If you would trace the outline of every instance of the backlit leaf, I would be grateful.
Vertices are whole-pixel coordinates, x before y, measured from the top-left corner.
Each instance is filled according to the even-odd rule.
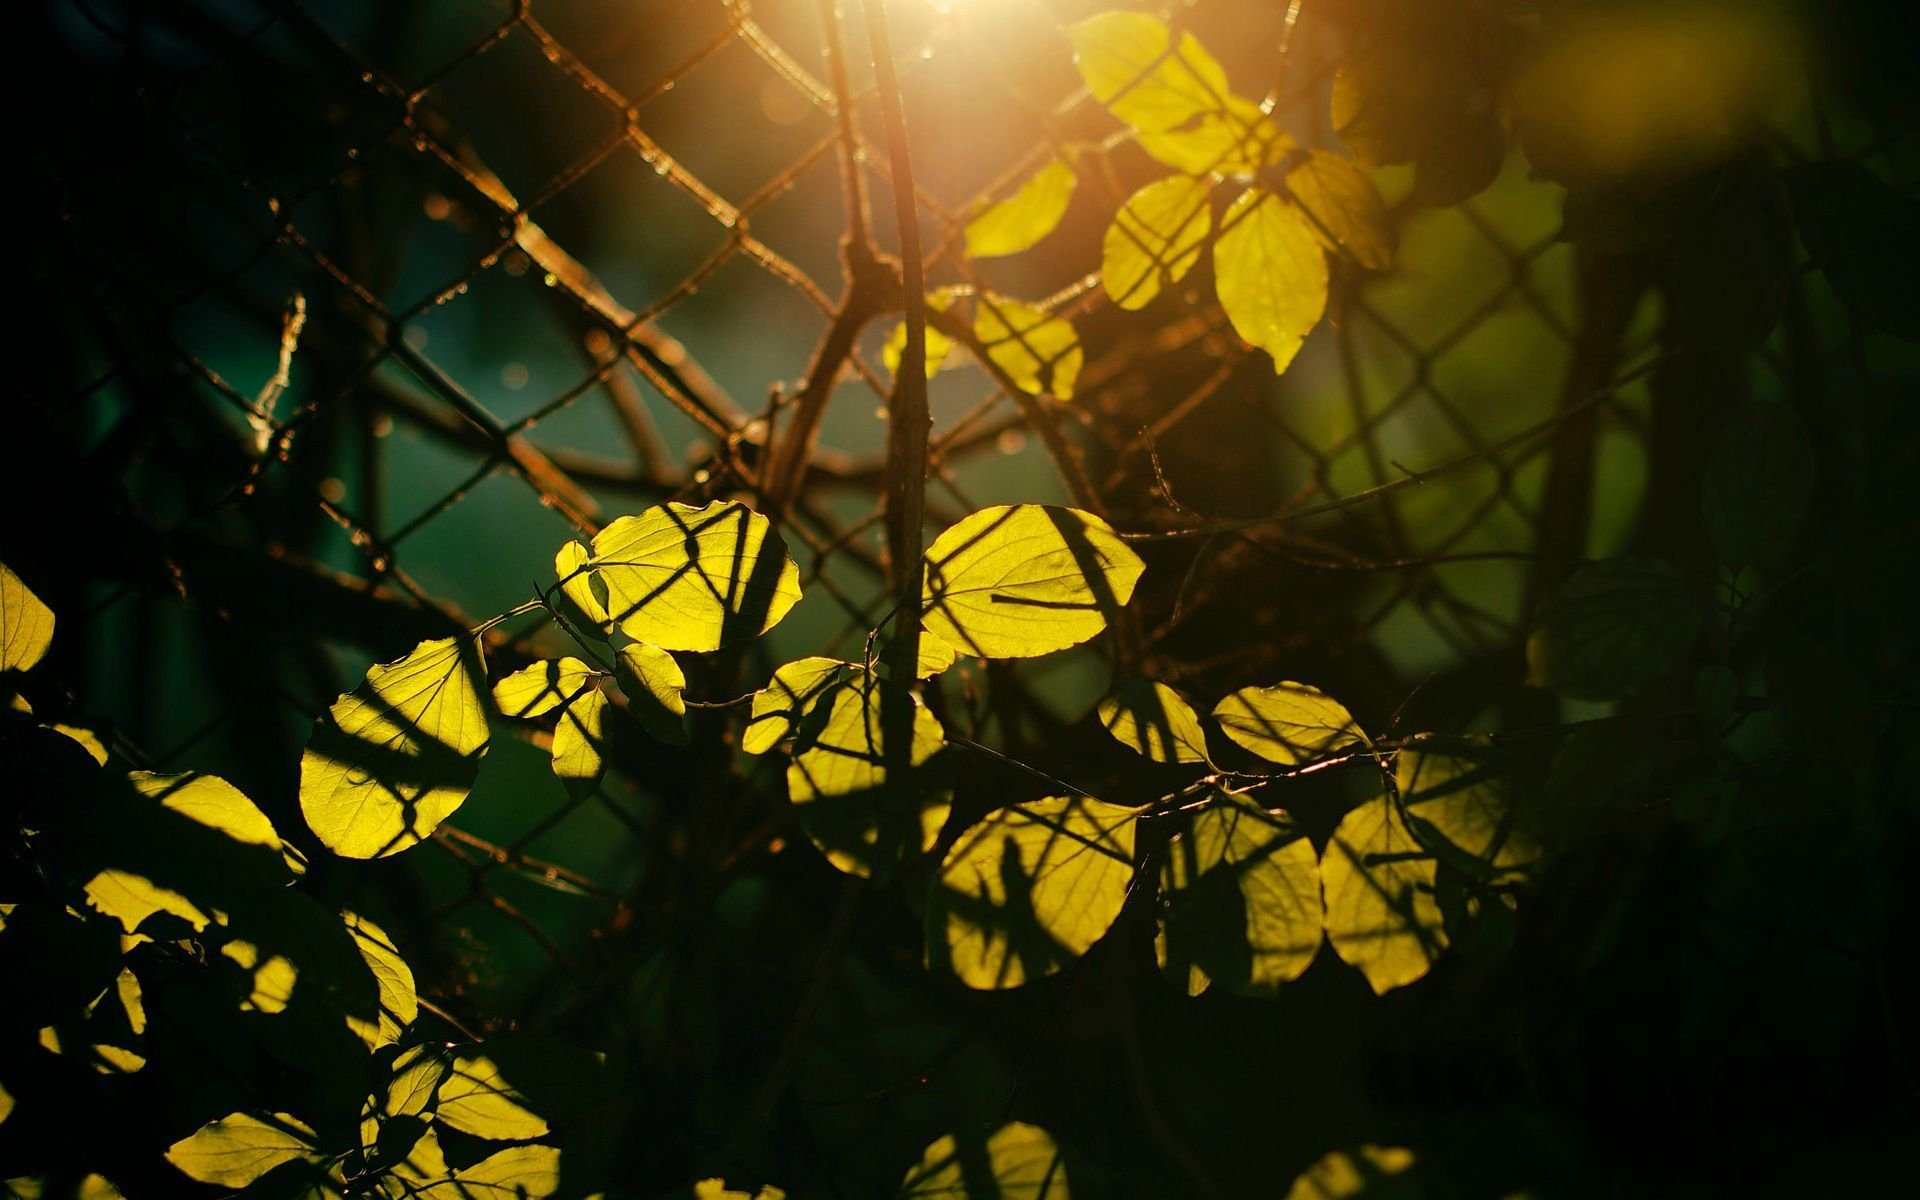
[[[728,1188],[723,1178],[714,1177],[697,1181],[693,1186],[694,1200],[786,1200],[785,1190],[765,1184],[756,1191]]]
[[[1058,971],[1103,937],[1120,913],[1134,874],[1135,810],[1092,799],[1055,797],[1000,809],[961,835],[945,858],[929,909],[930,954],[970,987],[988,989],[1012,988]]]
[[[1110,12],[1096,15],[1067,30],[1075,48],[1075,63],[1094,97],[1118,119],[1142,131],[1170,130],[1201,114],[1221,110],[1230,91],[1224,70],[1190,33],[1181,33],[1177,43],[1165,22],[1142,13]]]
[[[1405,1148],[1366,1144],[1349,1151],[1333,1151],[1322,1157],[1295,1179],[1285,1200],[1412,1200],[1422,1194],[1417,1181],[1409,1172],[1415,1161],[1413,1153]]]
[[[584,622],[582,632],[595,636],[603,636],[605,628],[611,623],[606,609],[606,585],[586,569],[590,555],[589,550],[579,542],[571,540],[562,545],[556,555],[555,568],[562,598]]]
[[[504,715],[517,718],[536,718],[572,700],[586,686],[595,671],[581,660],[570,656],[533,663],[504,677],[493,686],[494,703]]]
[[[973,259],[1009,255],[1026,250],[1051,233],[1065,215],[1078,182],[1071,164],[1056,157],[1023,182],[1013,196],[982,208],[965,227],[966,254]]]
[[[920,1162],[907,1173],[900,1190],[901,1200],[1067,1200],[1069,1192],[1066,1170],[1054,1141],[1044,1129],[1028,1124],[1010,1121],[983,1139],[968,1137],[964,1142],[953,1135],[945,1135],[926,1148]]]
[[[418,1000],[412,971],[388,934],[371,920],[351,912],[342,912],[341,917],[359,952],[372,974],[378,989],[379,1014],[376,1020],[370,1021],[348,1014],[347,1025],[373,1050],[396,1042],[402,1032],[418,1016]]]
[[[1255,102],[1230,94],[1222,111],[1204,113],[1178,128],[1155,132],[1139,132],[1135,139],[1145,153],[1167,166],[1189,175],[1245,176],[1256,172],[1263,166],[1277,161],[1297,143],[1279,129]]]
[[[1303,974],[1316,955],[1323,937],[1320,861],[1311,842],[1287,813],[1268,811],[1247,798],[1221,795],[1194,815],[1190,830],[1170,838],[1161,877],[1163,910],[1156,948],[1161,967],[1195,995],[1213,981],[1243,993],[1270,993]]]
[[[235,937],[221,946],[221,954],[252,975],[250,994],[240,1004],[241,1011],[254,1011],[271,1014],[284,1011],[291,1000],[298,983],[299,972],[297,966],[284,955],[269,955],[263,960],[258,945]]]
[[[1062,399],[1070,398],[1084,358],[1077,333],[1069,321],[1017,300],[982,291],[978,296],[973,329],[988,357],[1003,370],[1022,391],[1036,395],[1047,393]]]
[[[561,1152],[552,1146],[531,1144],[503,1149],[470,1166],[453,1171],[448,1179],[428,1183],[415,1190],[414,1195],[432,1200],[543,1200],[554,1195],[560,1187]]]
[[[1504,877],[1538,859],[1541,850],[1531,837],[1517,828],[1511,781],[1497,765],[1477,755],[1410,749],[1400,751],[1395,765],[1396,781],[1405,815],[1421,842],[1461,872],[1480,879]]]
[[[195,773],[163,774],[141,771],[128,774],[131,790],[163,807],[242,844],[270,849],[281,858],[281,866],[267,868],[276,872],[286,866],[288,850],[266,816],[246,795],[220,777]],[[129,934],[134,932],[149,916],[165,911],[185,921],[197,931],[204,930],[214,917],[183,894],[131,870],[109,869],[95,873],[84,886],[88,902],[99,911],[118,920]],[[288,866],[283,880],[291,881],[294,873]]]
[[[925,329],[926,345],[925,375],[930,379],[946,365],[954,346],[953,339],[929,323]],[[903,320],[894,326],[882,348],[882,359],[890,375],[897,375],[907,336],[906,324]],[[956,288],[937,288],[925,293],[925,305],[930,312],[945,312],[959,293]]]
[[[492,1059],[483,1055],[457,1055],[449,1072],[439,1088],[435,1117],[453,1128],[477,1137],[495,1140],[521,1140],[545,1136],[549,1127],[546,1117],[531,1107],[532,1102],[508,1080]]]
[[[1174,176],[1149,184],[1132,194],[1122,206],[1103,237],[1102,282],[1109,296],[1123,309],[1140,309],[1156,297],[1164,288],[1184,277],[1197,261],[1211,225],[1210,182],[1188,176]]]
[[[777,669],[766,687],[755,693],[747,726],[742,737],[742,749],[749,754],[763,754],[786,738],[812,703],[836,685],[848,679],[857,668],[840,660],[822,657],[812,657],[785,664]]]
[[[1679,571],[1662,560],[1617,557],[1590,563],[1578,568],[1548,602],[1528,643],[1529,681],[1582,700],[1614,700],[1629,695],[1674,667],[1696,640],[1702,616]]]
[[[629,710],[650,735],[668,744],[685,745],[688,741],[684,695],[687,680],[678,662],[666,651],[640,643],[630,643],[620,649],[616,663],[619,680],[629,702]]]
[[[667,650],[706,651],[759,635],[777,624],[800,598],[798,570],[767,518],[741,504],[716,501],[700,508],[672,502],[612,521],[594,539],[590,569],[608,588],[607,606],[612,622],[631,638]]]
[[[945,821],[952,797],[944,759],[935,759],[945,742],[940,722],[911,694],[863,673],[830,693],[804,721],[787,774],[789,796],[809,837],[835,867],[851,874],[885,879],[895,863],[930,849]]]
[[[0,670],[27,670],[37,664],[44,656],[50,644],[55,624],[54,614],[9,567],[0,562]]]
[[[1349,811],[1337,827],[1321,858],[1326,936],[1341,959],[1360,970],[1378,994],[1422,979],[1447,943],[1442,914],[1434,895],[1436,864],[1401,823],[1390,798],[1381,795]]]
[[[235,1113],[206,1125],[192,1135],[173,1144],[165,1153],[167,1160],[191,1178],[201,1182],[231,1188],[244,1187],[276,1167],[292,1161],[321,1162],[324,1156],[316,1149],[313,1130],[287,1114],[276,1114],[264,1119],[245,1113]]]
[[[472,638],[448,638],[423,642],[400,660],[371,667],[362,686],[340,697],[316,723],[301,762],[300,804],[311,828],[327,848],[348,858],[376,858],[405,850],[426,837],[467,799],[489,742],[487,718],[478,685],[485,677]]]
[[[1218,297],[1236,332],[1246,341],[1267,351],[1273,358],[1276,372],[1283,372],[1323,312],[1327,297],[1328,274],[1323,250],[1308,219],[1296,208],[1260,188],[1250,188],[1234,201],[1223,218],[1213,254]]]
[[[1296,682],[1284,682],[1272,687],[1247,687],[1228,696],[1217,705],[1213,715],[1229,738],[1261,758],[1286,766],[1304,765],[1350,748],[1367,745],[1367,737],[1344,706],[1316,688]]]
[[[1076,645],[1098,635],[1129,600],[1145,564],[1103,520],[1079,510],[1040,504],[983,508],[945,531],[925,553],[922,622],[938,637],[964,654],[988,658],[1034,657]]]
[[[1098,712],[1102,725],[1122,744],[1153,761],[1167,763],[1197,763],[1207,761],[1205,735],[1192,708],[1178,692],[1164,684],[1141,680],[1121,681],[1099,704]]]
[[[1306,215],[1315,234],[1328,249],[1344,253],[1368,270],[1386,270],[1391,266],[1397,238],[1385,206],[1373,183],[1353,161],[1318,149],[1307,151],[1302,161],[1287,174],[1285,183],[1292,200]]]
[[[597,688],[588,688],[561,712],[555,726],[552,743],[552,770],[572,795],[591,794],[597,787],[605,769],[606,726],[609,703],[604,693]]]

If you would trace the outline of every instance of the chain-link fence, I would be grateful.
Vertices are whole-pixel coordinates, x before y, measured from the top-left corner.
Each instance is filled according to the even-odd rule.
[[[504,609],[552,580],[553,549],[647,503],[739,496],[779,517],[809,601],[759,655],[691,669],[689,694],[719,705],[802,653],[853,655],[888,612],[881,436],[892,386],[880,347],[900,318],[889,155],[863,30],[828,1],[424,4],[70,2],[45,7],[47,55],[93,88],[55,116],[35,181],[58,217],[33,232],[48,310],[36,318],[65,357],[32,365],[26,386],[47,423],[80,431],[76,461],[35,466],[122,480],[123,496],[76,499],[62,522],[126,565],[69,604],[99,695],[131,760],[177,769],[215,755],[291,811],[289,748],[365,662]],[[1117,309],[1095,275],[1105,223],[1154,169],[1076,76],[1065,27],[1107,4],[982,2],[892,6],[928,283],[1017,296],[1073,323],[1086,358],[1071,396],[1029,394],[986,360],[941,373],[932,383],[930,529],[994,501],[1063,499],[1137,536],[1151,567],[1129,653],[1147,677],[1220,690],[1258,676],[1343,679],[1354,710],[1392,720],[1437,679],[1455,728],[1472,727],[1498,680],[1514,683],[1530,612],[1571,563],[1647,538],[1635,519],[1660,474],[1649,436],[1648,380],[1672,358],[1649,281],[1613,270],[1562,239],[1561,193],[1510,155],[1458,204],[1429,205],[1410,167],[1377,171],[1400,246],[1389,272],[1335,262],[1327,316],[1284,375],[1239,338],[1199,274],[1139,312]],[[572,800],[514,767],[436,834],[397,933],[446,1019],[470,1023],[553,1022],[617,998],[643,1039],[654,959],[622,955],[676,905],[677,860],[732,863],[793,836],[763,805],[689,816],[683,804],[726,766],[632,751],[597,794]],[[1330,4],[1184,7],[1173,13],[1302,145],[1339,148],[1326,107],[1332,74],[1366,32]],[[1061,667],[968,673],[947,701],[1042,746],[1080,720],[1096,692],[1072,654]],[[968,220],[1058,157],[1080,180],[1062,227],[1031,255],[976,262],[963,252]],[[533,652],[509,623],[493,652],[512,662]]]

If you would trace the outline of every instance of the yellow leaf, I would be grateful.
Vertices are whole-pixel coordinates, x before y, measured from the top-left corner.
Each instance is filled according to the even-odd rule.
[[[1284,682],[1273,687],[1247,687],[1228,696],[1217,705],[1213,715],[1229,738],[1258,756],[1286,766],[1307,764],[1352,747],[1367,745],[1367,737],[1344,706],[1314,687],[1296,682]]]
[[[451,1071],[439,1087],[436,1117],[451,1127],[474,1136],[494,1140],[521,1140],[544,1136],[548,1131],[547,1119],[530,1109],[527,1097],[514,1088],[491,1059],[481,1055],[457,1055]]]
[[[535,718],[571,701],[587,684],[595,672],[584,662],[572,656],[533,663],[504,677],[494,685],[493,696],[496,706],[506,716],[518,718]]]
[[[1098,634],[1129,600],[1145,564],[1104,521],[1080,510],[1046,505],[994,506],[972,514],[940,535],[924,555],[923,595],[925,627],[963,654],[988,658],[1034,657],[1076,645]]]
[[[485,677],[471,638],[448,638],[423,642],[400,660],[371,667],[361,688],[341,696],[315,725],[302,760],[300,802],[306,818],[320,841],[342,857],[367,859],[398,853],[423,839],[466,800],[489,744],[487,718],[478,685]]]
[[[1211,182],[1187,176],[1173,176],[1142,187],[1126,200],[1109,226],[1103,239],[1102,280],[1105,290],[1120,308],[1132,310],[1144,307],[1166,287],[1184,277],[1197,261],[1211,225]]]
[[[55,722],[47,727],[71,739],[83,747],[98,765],[105,765],[108,757],[108,750],[99,735],[94,731],[83,727]]]
[[[1065,1166],[1051,1136],[1040,1127],[1012,1121],[1000,1127],[981,1142],[970,1138],[965,1146],[954,1135],[945,1135],[924,1149],[921,1162],[909,1171],[900,1189],[901,1200],[1068,1200],[1069,1190]]]
[[[377,985],[379,1013],[376,1019],[370,1021],[348,1014],[347,1025],[372,1051],[394,1043],[418,1015],[418,1002],[414,975],[389,935],[373,921],[351,912],[342,912],[341,917],[361,957],[366,963]]]
[[[1190,175],[1247,176],[1283,157],[1297,143],[1274,124],[1255,102],[1230,94],[1223,111],[1204,113],[1179,128],[1162,131],[1137,133],[1136,139],[1142,150],[1162,164]]]
[[[1140,680],[1125,680],[1100,702],[1097,712],[1102,724],[1120,743],[1153,761],[1164,763],[1198,763],[1207,761],[1205,735],[1193,710],[1178,692],[1164,684]]]
[[[982,291],[978,297],[973,330],[989,358],[1004,371],[1018,388],[1032,395],[1047,393],[1062,399],[1070,397],[1084,358],[1076,330],[1069,321],[1017,300]]]
[[[295,1160],[318,1163],[324,1158],[315,1147],[313,1130],[291,1116],[280,1112],[264,1119],[245,1113],[235,1113],[206,1125],[192,1135],[173,1144],[165,1153],[167,1160],[191,1178],[206,1183],[231,1188],[244,1187],[276,1167]]]
[[[240,939],[233,939],[221,946],[221,953],[253,976],[250,995],[241,1005],[242,1011],[256,1011],[270,1014],[284,1011],[291,999],[298,980],[298,968],[291,960],[279,955],[270,956],[262,963],[258,946]]]
[[[742,738],[742,749],[749,754],[764,754],[785,738],[817,699],[837,684],[845,681],[856,668],[840,660],[822,657],[812,657],[785,664],[777,669],[766,687],[755,693],[748,723]]]
[[[797,567],[768,520],[741,504],[715,501],[699,509],[675,501],[615,520],[594,537],[590,568],[608,589],[607,606],[612,622],[631,638],[666,650],[706,651],[761,634],[778,623],[800,597]]]
[[[926,353],[925,374],[930,379],[947,363],[954,346],[953,339],[929,324],[926,329]],[[882,348],[883,362],[890,375],[897,375],[907,336],[906,323],[902,321],[894,326]],[[934,312],[945,312],[959,294],[959,289],[947,287],[933,290],[925,294],[925,303],[928,310]]]
[[[995,204],[983,206],[964,229],[967,256],[973,258],[1004,256],[1021,252],[1038,243],[1059,224],[1067,211],[1078,181],[1071,164],[1056,157],[1023,182],[1014,195]]]
[[[284,844],[265,815],[246,795],[220,777],[189,772],[176,774],[133,772],[127,777],[131,788],[140,795],[158,801],[161,806],[240,842],[274,850],[288,866],[287,881],[293,879],[292,849]],[[85,885],[86,899],[95,909],[120,921],[127,933],[133,933],[149,917],[158,912],[168,912],[200,931],[216,918],[187,897],[130,870],[110,869],[97,872]]]
[[[552,770],[572,795],[591,794],[597,787],[605,769],[605,758],[607,698],[598,688],[588,688],[561,712],[552,739]]]
[[[426,1200],[543,1200],[554,1195],[560,1187],[561,1152],[552,1146],[533,1144],[503,1149],[473,1165],[454,1171],[446,1181],[421,1188],[415,1194]]]
[[[1316,236],[1329,249],[1344,252],[1366,270],[1387,270],[1392,264],[1397,237],[1382,199],[1369,178],[1352,161],[1318,149],[1307,151],[1304,159],[1286,175],[1286,188],[1294,203],[1305,213]]]
[[[6,564],[0,564],[0,670],[28,670],[42,659],[49,648],[55,624],[54,614]]]
[[[1411,1151],[1400,1147],[1384,1147],[1368,1144],[1349,1151],[1334,1151],[1322,1157],[1295,1179],[1285,1200],[1347,1200],[1358,1197],[1416,1197],[1420,1193],[1410,1180],[1395,1179],[1412,1168],[1415,1160]]]
[[[931,762],[944,746],[944,732],[938,720],[911,694],[863,673],[813,703],[831,703],[816,732],[811,717],[804,719],[787,776],[789,796],[809,837],[837,869],[860,876],[885,878],[895,863],[931,848],[950,809],[951,793],[943,768]]]
[[[586,568],[590,555],[588,549],[578,541],[569,540],[556,552],[555,569],[562,595],[578,610],[578,614],[595,628],[585,632],[600,633],[610,623],[604,595],[605,588]]]
[[[213,919],[182,894],[156,884],[143,876],[124,870],[99,871],[83,886],[87,902],[104,915],[118,920],[128,933],[133,933],[146,919],[159,912],[167,912],[186,922],[197,932],[204,930]]]
[[[782,1189],[764,1184],[756,1193],[740,1189],[729,1189],[723,1178],[715,1177],[697,1181],[693,1186],[694,1200],[786,1200],[786,1193]]]
[[[1411,983],[1425,976],[1448,941],[1434,891],[1436,864],[1404,828],[1389,798],[1381,795],[1355,808],[1342,819],[1322,856],[1321,870],[1325,904],[1325,931],[1338,957],[1361,971],[1377,994]]]
[[[1527,833],[1516,828],[1511,782],[1490,764],[1472,755],[1402,750],[1395,764],[1396,780],[1407,815],[1424,842],[1466,873],[1486,879],[1507,876],[1537,861],[1542,849]]]
[[[666,651],[640,643],[630,643],[620,649],[616,663],[622,688],[629,701],[629,709],[646,731],[658,740],[674,745],[686,745],[689,739],[684,698],[685,676],[678,662]]]
[[[1250,188],[1229,207],[1214,247],[1217,295],[1236,332],[1248,342],[1267,351],[1274,360],[1276,373],[1284,371],[1321,315],[1326,304],[1328,275],[1324,254],[1309,222],[1299,210],[1259,188]]]
[[[998,810],[960,836],[943,862],[929,927],[944,930],[944,960],[961,982],[978,989],[1012,988],[1058,971],[1104,936],[1119,914],[1134,874],[1135,810],[1092,799],[1054,797]]]
[[[1320,862],[1311,842],[1287,813],[1268,811],[1244,797],[1218,795],[1213,804],[1194,815],[1191,829],[1170,839],[1162,872],[1163,915],[1155,947],[1161,966],[1187,986],[1190,994],[1200,994],[1211,978],[1241,992],[1269,994],[1303,974],[1316,955],[1323,937]]]
[[[1076,65],[1094,97],[1118,119],[1142,131],[1170,130],[1203,113],[1222,111],[1230,91],[1224,70],[1189,32],[1181,34],[1176,48],[1170,28],[1159,19],[1142,13],[1105,12],[1078,23],[1067,30],[1076,50]]]

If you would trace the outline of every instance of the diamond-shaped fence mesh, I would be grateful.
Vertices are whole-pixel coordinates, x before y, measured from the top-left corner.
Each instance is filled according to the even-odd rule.
[[[51,9],[55,51],[107,82],[54,153],[53,320],[75,333],[73,359],[34,386],[99,429],[103,457],[138,428],[156,432],[125,465],[130,502],[181,598],[228,619],[268,590],[310,600],[304,631],[371,653],[415,631],[469,624],[524,597],[559,541],[648,502],[759,494],[773,439],[807,390],[833,389],[818,443],[782,525],[814,601],[777,646],[847,654],[884,615],[880,435],[890,384],[877,350],[898,314],[851,312],[843,240],[892,241],[891,180],[863,38],[848,22],[839,58],[822,55],[832,9],[804,3],[190,4],[161,12],[92,0]],[[1635,460],[1650,334],[1636,329],[1596,361],[1555,210],[1515,165],[1485,194],[1447,209],[1392,206],[1403,249],[1391,273],[1336,271],[1328,320],[1284,377],[1237,337],[1203,285],[1137,314],[1116,310],[1097,282],[1097,235],[1142,174],[1114,123],[1079,83],[1063,30],[1083,5],[902,5],[894,18],[930,282],[1021,294],[1078,325],[1087,357],[1073,397],[1028,396],[975,367],[936,380],[929,511],[935,526],[992,500],[1067,498],[1155,539],[1173,586],[1146,615],[1148,645],[1170,644],[1214,590],[1270,569],[1340,590],[1305,632],[1324,657],[1384,663],[1399,691],[1446,665],[1514,646],[1544,515],[1542,436],[1565,419],[1598,420],[1605,454]],[[630,916],[630,887],[660,848],[616,782],[590,800],[522,806],[487,837],[451,821],[434,839],[451,866],[412,938],[458,930],[440,952],[453,987],[486,956],[459,939],[527,938],[561,977],[591,978],[581,954]],[[1308,144],[1330,144],[1323,97],[1341,30],[1249,3],[1192,15],[1238,81],[1282,64],[1267,96],[1276,120]],[[258,663],[280,710],[238,709],[211,677],[197,713],[132,695],[120,716],[130,749],[158,765],[182,762],[204,740],[299,728],[352,672],[300,654]],[[960,251],[966,221],[1058,154],[1078,163],[1082,183],[1054,250],[1032,261],[972,263]],[[193,657],[156,631],[174,621],[133,583],[93,599],[84,619],[139,658],[148,682]],[[1167,655],[1162,677],[1204,676],[1222,664]],[[1589,538],[1617,537],[1625,513],[1601,513]]]

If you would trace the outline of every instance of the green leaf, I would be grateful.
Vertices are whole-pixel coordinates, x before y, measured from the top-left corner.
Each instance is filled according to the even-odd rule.
[[[1057,972],[1103,937],[1119,915],[1134,875],[1135,810],[1088,798],[1053,797],[998,810],[962,834],[945,857],[928,912],[931,952],[965,985],[981,989],[1011,988]]]
[[[742,737],[742,749],[749,754],[764,754],[785,739],[816,700],[836,686],[847,681],[859,669],[840,660],[823,657],[809,657],[778,667],[766,687],[755,693],[747,726]]]
[[[1070,398],[1084,358],[1077,333],[1069,321],[1017,300],[982,291],[978,296],[973,329],[989,359],[1001,368],[1021,390],[1033,395],[1050,394],[1061,399]]]
[[[1203,113],[1175,130],[1136,133],[1136,141],[1150,157],[1171,168],[1193,176],[1247,176],[1280,159],[1297,144],[1254,102],[1230,93],[1224,111]]]
[[[836,868],[851,874],[885,879],[896,863],[932,848],[950,808],[951,788],[943,747],[945,734],[938,720],[911,694],[863,673],[815,701],[816,707],[804,721],[787,774],[789,796],[810,839]]]
[[[1786,404],[1755,402],[1736,415],[1710,457],[1703,478],[1703,508],[1707,528],[1722,562],[1737,567],[1756,563],[1797,529],[1814,490],[1814,463],[1807,431],[1798,416]]]
[[[1423,978],[1448,942],[1442,914],[1434,895],[1436,863],[1401,823],[1391,799],[1381,795],[1349,811],[1338,825],[1321,858],[1326,936],[1341,959],[1361,971],[1375,992],[1380,994]]]
[[[1213,981],[1246,994],[1271,994],[1306,972],[1323,941],[1320,861],[1310,840],[1286,812],[1270,812],[1247,798],[1217,794],[1212,805],[1194,814],[1190,830],[1170,838],[1161,875],[1163,909],[1155,948],[1161,967],[1196,996]]]
[[[946,365],[955,343],[951,337],[928,324],[925,331],[926,341],[925,375],[930,379]],[[883,362],[890,375],[897,376],[907,337],[906,323],[902,321],[894,326],[882,348]],[[925,305],[930,312],[945,312],[960,294],[960,289],[951,287],[935,288],[925,294]]]
[[[987,658],[1017,658],[1044,655],[1082,643],[1100,633],[1130,599],[1145,564],[1104,521],[1080,510],[1046,505],[993,506],[970,515],[940,535],[924,555],[923,598],[925,627],[963,654]]]
[[[1173,176],[1139,188],[1122,206],[1104,235],[1102,255],[1102,283],[1108,294],[1120,308],[1132,310],[1143,308],[1165,288],[1183,278],[1195,264],[1211,226],[1211,182],[1188,176]]]
[[[1176,47],[1170,28],[1157,18],[1141,13],[1105,12],[1078,23],[1068,30],[1080,74],[1095,98],[1118,119],[1142,131],[1170,130],[1204,113],[1222,111],[1230,91],[1224,70],[1190,33],[1181,33]]]
[[[1305,213],[1316,236],[1329,249],[1344,253],[1365,269],[1383,271],[1391,267],[1398,238],[1381,197],[1369,178],[1352,161],[1318,149],[1307,151],[1302,161],[1286,174],[1286,188],[1294,203]]]
[[[284,1112],[265,1118],[238,1112],[206,1125],[187,1138],[175,1143],[166,1151],[165,1159],[191,1178],[201,1182],[231,1188],[244,1187],[276,1167],[292,1161],[321,1162],[324,1156],[317,1150],[312,1129]]]
[[[1413,1153],[1405,1148],[1366,1144],[1353,1149],[1329,1152],[1295,1179],[1285,1200],[1416,1200],[1422,1193],[1417,1180],[1410,1172],[1415,1160]]]
[[[54,614],[9,567],[0,562],[0,670],[28,670],[39,662],[49,648],[55,624]]]
[[[1193,710],[1180,694],[1165,684],[1140,680],[1121,681],[1099,705],[1098,712],[1102,724],[1120,743],[1157,763],[1198,763],[1207,761],[1205,735]]]
[[[342,912],[341,917],[361,956],[365,961],[377,985],[379,1012],[375,1021],[348,1014],[347,1025],[372,1051],[394,1043],[418,1015],[418,1002],[413,973],[391,938],[379,925],[352,912]]]
[[[1261,758],[1287,766],[1307,764],[1368,743],[1366,735],[1343,705],[1312,686],[1295,682],[1283,682],[1273,687],[1246,687],[1230,695],[1217,704],[1213,715],[1229,738]]]
[[[910,1170],[901,1185],[900,1200],[1068,1200],[1069,1190],[1065,1167],[1052,1137],[1040,1127],[1010,1121],[985,1138],[969,1137],[964,1143],[953,1135],[944,1135],[926,1148],[919,1164]]]
[[[630,711],[649,734],[659,740],[674,745],[687,745],[689,738],[684,697],[686,678],[678,662],[666,651],[641,643],[630,643],[619,650],[616,666],[622,689],[627,695]]]
[[[700,509],[674,502],[616,519],[595,536],[589,568],[608,590],[607,608],[613,623],[632,639],[667,650],[708,651],[764,633],[780,622],[800,596],[797,568],[768,520],[741,504],[715,501]]]
[[[1276,373],[1283,372],[1323,312],[1327,297],[1328,272],[1323,252],[1310,222],[1297,208],[1259,188],[1250,188],[1232,203],[1223,219],[1213,253],[1218,297],[1236,332],[1246,341],[1267,351],[1273,357]]]
[[[1582,565],[1549,601],[1528,643],[1529,681],[1574,698],[1612,701],[1630,695],[1674,667],[1692,646],[1700,629],[1701,613],[1678,570],[1662,560],[1616,557]]]
[[[556,723],[552,741],[551,761],[554,774],[573,796],[589,795],[597,788],[605,769],[606,724],[609,704],[606,695],[597,687],[589,687],[562,710]]]
[[[372,666],[360,688],[341,696],[315,724],[301,763],[300,804],[309,824],[322,843],[342,857],[367,859],[395,854],[424,839],[467,798],[489,745],[487,718],[478,685],[486,678],[472,638],[427,640],[396,662]]]
[[[1065,215],[1078,182],[1071,164],[1056,157],[1023,182],[1014,195],[997,203],[982,206],[964,229],[967,256],[975,259],[1015,254],[1030,248],[1055,229]]]
[[[510,674],[496,683],[493,690],[494,703],[504,715],[516,718],[536,718],[573,700],[591,680],[594,670],[579,658],[565,657],[534,663]]]
[[[1784,173],[1802,243],[1840,298],[1866,322],[1885,333],[1909,342],[1920,341],[1920,244],[1920,201],[1900,192],[1857,162],[1829,161],[1798,167]]]

